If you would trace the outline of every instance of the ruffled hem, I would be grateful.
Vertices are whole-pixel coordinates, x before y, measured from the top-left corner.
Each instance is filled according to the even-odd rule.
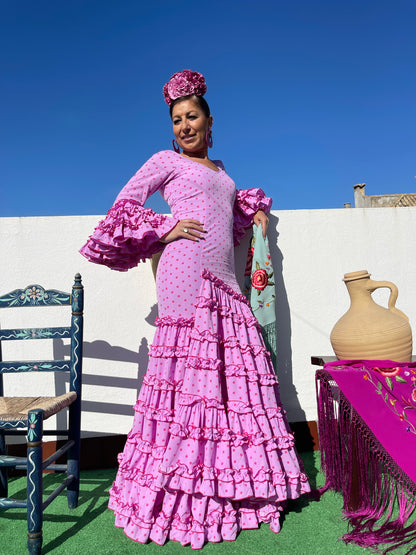
[[[223,541],[234,541],[239,531],[243,529],[253,529],[258,528],[261,522],[269,523],[271,530],[277,534],[280,530],[279,516],[282,509],[280,505],[266,501],[260,502],[252,502],[248,501],[234,504],[228,501],[216,498],[206,498],[198,499],[182,493],[167,494],[168,501],[165,510],[161,510],[157,517],[150,517],[140,509],[118,503],[111,498],[109,507],[116,512],[116,526],[124,529],[125,534],[132,539],[140,543],[146,543],[149,539],[162,546],[167,540],[179,541],[183,546],[190,545],[194,549],[201,549],[206,542],[217,543]]]
[[[164,246],[159,240],[175,226],[178,221],[171,217],[155,213],[149,208],[145,208],[136,201],[129,199],[121,199],[115,203],[108,213],[105,219],[100,222],[84,246],[80,249],[80,253],[90,261],[99,264],[105,265],[115,270],[124,271],[135,266],[140,262],[162,250]]]
[[[272,199],[265,196],[264,191],[260,188],[252,188],[254,189],[241,190],[237,190],[233,213],[234,219],[233,233],[234,235],[234,244],[239,245],[240,241],[244,236],[247,229],[252,225],[254,216],[257,211],[261,210],[267,213],[269,212],[272,204]]]
[[[119,457],[120,468],[112,490],[110,505],[116,512],[116,522],[132,539],[143,542],[150,538],[160,544],[171,538],[198,549],[204,542],[235,538],[239,529],[258,526],[259,521],[270,522],[275,531],[279,530],[278,519],[280,504],[310,490],[294,448],[294,440],[279,402],[276,377],[256,323],[245,298],[205,269],[193,319],[159,318],[153,344],[150,349],[149,365],[135,409],[135,419],[123,453]],[[273,517],[260,518],[259,511],[268,506]],[[202,502],[203,507],[197,513],[194,507]],[[212,514],[219,514],[216,522],[212,521]]]

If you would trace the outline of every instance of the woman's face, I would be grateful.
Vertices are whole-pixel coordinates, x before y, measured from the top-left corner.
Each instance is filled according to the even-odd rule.
[[[212,127],[212,116],[207,117],[197,103],[191,99],[188,99],[178,103],[173,107],[172,116],[173,131],[177,142],[184,152],[194,154],[201,152],[207,151],[206,136],[207,131]]]

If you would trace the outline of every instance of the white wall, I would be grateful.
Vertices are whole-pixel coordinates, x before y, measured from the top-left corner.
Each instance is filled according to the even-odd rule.
[[[399,208],[272,211],[269,236],[276,277],[278,325],[278,372],[283,403],[291,421],[314,420],[316,416],[314,369],[310,363],[311,355],[332,355],[329,337],[333,325],[349,306],[347,291],[342,279],[344,273],[364,269],[370,271],[373,279],[393,281],[399,288],[398,307],[408,315],[413,329],[416,321],[416,260],[414,254],[414,243],[416,235],[416,208]],[[131,424],[132,412],[140,380],[146,368],[148,346],[154,334],[153,323],[157,308],[154,283],[149,262],[125,273],[117,272],[89,263],[77,252],[100,219],[100,215],[99,216],[0,218],[0,294],[34,283],[69,291],[76,271],[81,273],[85,289],[83,420],[84,435],[99,435],[103,433],[127,433]],[[32,390],[62,391],[64,384],[47,375],[40,380],[27,375],[23,381],[7,374],[5,382],[6,393],[23,394],[22,386],[28,384]],[[21,324],[24,310],[15,309],[8,323],[0,313],[0,323],[3,328]],[[47,308],[32,312],[29,326],[46,325]],[[55,339],[54,348],[47,352],[48,357],[68,355],[68,346]],[[20,355],[15,342],[10,342],[3,350],[3,357],[16,358]],[[240,275],[245,264],[246,244],[237,249],[237,268]],[[386,307],[388,290],[376,291],[373,298]]]

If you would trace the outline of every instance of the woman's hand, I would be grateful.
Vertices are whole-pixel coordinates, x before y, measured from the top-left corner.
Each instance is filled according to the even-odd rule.
[[[263,237],[267,236],[266,235],[269,220],[267,216],[262,210],[258,210],[255,214],[253,218],[253,221],[257,226],[261,224],[263,232]]]
[[[203,227],[203,223],[197,220],[191,219],[183,219],[178,222],[174,228],[160,239],[161,243],[169,243],[178,239],[182,238],[187,239],[198,242],[200,240],[206,238],[202,235],[206,233]]]

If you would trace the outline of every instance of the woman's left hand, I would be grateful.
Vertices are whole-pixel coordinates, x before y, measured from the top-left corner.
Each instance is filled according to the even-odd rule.
[[[263,237],[267,236],[266,235],[269,220],[267,216],[262,210],[258,210],[255,214],[253,220],[254,224],[263,226],[262,227],[263,233]]]

